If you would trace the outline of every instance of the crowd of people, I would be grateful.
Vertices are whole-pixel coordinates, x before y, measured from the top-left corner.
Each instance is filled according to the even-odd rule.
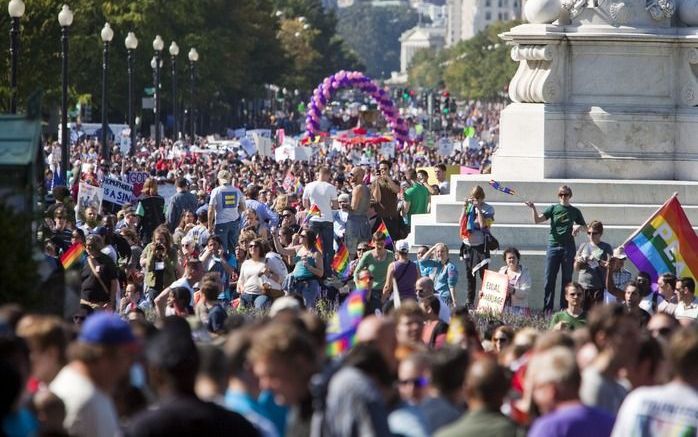
[[[392,158],[370,143],[341,152],[319,145],[308,162],[280,161],[230,152],[200,153],[180,143],[141,141],[132,157],[113,149],[110,162],[102,161],[99,145],[88,138],[72,145],[70,184],[53,186],[40,234],[55,269],[77,278],[78,292],[66,296],[69,318],[39,314],[13,304],[0,307],[1,436],[58,435],[83,436],[144,435],[383,436],[458,436],[695,435],[698,429],[698,376],[694,364],[698,354],[698,306],[693,279],[666,273],[653,284],[645,271],[633,277],[624,267],[625,252],[602,241],[603,223],[585,221],[582,211],[571,204],[572,188],[564,184],[558,191],[558,201],[541,212],[529,201],[533,223],[550,222],[545,279],[545,326],[529,326],[531,277],[514,242],[503,242],[501,272],[508,280],[505,314],[520,316],[517,323],[475,312],[484,273],[498,243],[490,231],[497,211],[485,201],[485,189],[475,183],[463,202],[459,228],[460,260],[452,257],[445,243],[411,248],[408,238],[412,216],[429,212],[431,196],[450,193],[447,165],[483,159],[491,150],[459,151],[445,158],[421,143],[409,144]],[[136,171],[150,173],[139,195],[125,204],[82,205],[76,198],[79,182],[99,188],[105,178],[121,179]],[[335,354],[329,337],[349,311],[360,311],[360,323],[350,329],[348,347]],[[477,106],[471,107],[466,118],[481,134],[487,127]],[[172,181],[176,192],[166,199],[159,194],[163,181]],[[46,146],[49,165],[61,162],[54,147]],[[573,236],[586,230],[589,239],[577,248]],[[563,278],[557,306],[555,284],[560,270]],[[458,284],[458,270],[466,270],[466,284]],[[466,289],[466,302],[458,301],[458,289]],[[359,305],[353,298],[356,289],[363,291]]]

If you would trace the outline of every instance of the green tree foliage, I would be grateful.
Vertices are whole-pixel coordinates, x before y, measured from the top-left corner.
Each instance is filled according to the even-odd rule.
[[[418,52],[413,59],[408,73],[411,86],[434,87],[442,82],[451,93],[459,98],[487,99],[499,97],[506,89],[517,68],[517,64],[511,60],[508,47],[499,39],[498,35],[521,23],[519,21],[494,23],[471,39],[460,42],[453,47],[441,51],[437,53],[425,51]]]
[[[396,6],[376,7],[360,2],[356,2],[351,7],[339,9],[338,14],[339,23],[338,28],[339,33],[353,51],[357,53],[358,57],[366,67],[366,73],[372,77],[385,78],[390,76],[391,71],[396,71],[400,69],[400,37],[403,32],[415,26],[418,21],[418,14],[414,9],[407,6]]]
[[[315,82],[336,69],[358,67],[357,60],[346,49],[336,34],[336,18],[322,10],[320,0],[198,0],[194,2],[182,0],[70,0],[69,4],[75,15],[70,31],[69,68],[70,106],[76,105],[79,97],[92,96],[93,114],[100,114],[102,42],[99,35],[105,22],[110,22],[115,35],[110,48],[109,77],[109,119],[115,122],[124,122],[127,102],[127,78],[125,38],[129,31],[134,31],[140,43],[135,52],[135,99],[139,103],[143,88],[152,87],[153,77],[150,61],[154,54],[151,42],[158,33],[165,42],[161,80],[163,111],[170,112],[171,65],[168,50],[171,41],[176,41],[180,48],[177,64],[180,98],[188,100],[189,62],[186,55],[192,46],[199,52],[197,98],[202,105],[214,98],[220,111],[225,111],[240,98],[260,96],[265,83],[292,84],[304,89],[307,84],[298,78],[308,77],[308,82]],[[39,88],[44,90],[44,108],[55,108],[60,102],[60,27],[56,18],[64,0],[33,0],[27,2],[25,15],[21,20],[19,82],[20,111],[27,96]],[[309,45],[294,52],[290,45],[284,43],[282,26],[285,20],[304,15],[313,30]],[[0,111],[9,107],[9,80],[0,81]],[[312,63],[296,62],[295,58],[308,47],[314,51]],[[0,46],[9,47],[9,32],[0,32]],[[0,28],[10,29],[8,14],[0,14]],[[9,73],[9,55],[3,60]],[[275,14],[279,9],[285,13],[280,17]]]

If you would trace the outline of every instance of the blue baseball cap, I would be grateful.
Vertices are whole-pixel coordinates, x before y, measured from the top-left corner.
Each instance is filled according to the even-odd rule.
[[[82,342],[102,345],[115,346],[133,344],[136,340],[128,323],[115,314],[101,311],[93,314],[88,317],[83,324],[78,340]]]

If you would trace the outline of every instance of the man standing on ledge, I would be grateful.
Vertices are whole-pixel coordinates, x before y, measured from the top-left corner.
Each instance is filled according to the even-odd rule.
[[[304,207],[309,210],[312,205],[317,205],[320,211],[320,215],[311,217],[309,221],[310,227],[321,240],[324,270],[326,277],[332,270],[331,265],[334,255],[333,241],[334,237],[333,218],[333,209],[338,209],[338,196],[336,187],[329,182],[331,176],[329,168],[322,166],[317,169],[317,180],[308,184],[304,189],[302,199]]]
[[[560,290],[560,308],[566,307],[564,300],[564,288],[572,279],[573,267],[576,250],[574,238],[582,228],[586,228],[586,224],[580,210],[570,204],[570,200],[572,196],[572,189],[566,185],[561,185],[558,191],[559,203],[549,206],[542,214],[538,213],[536,207],[532,201],[527,201],[526,205],[532,209],[534,222],[538,224],[550,220],[550,230],[548,246],[546,253],[544,310],[552,312],[554,308],[555,285],[558,272],[562,268],[562,278]]]

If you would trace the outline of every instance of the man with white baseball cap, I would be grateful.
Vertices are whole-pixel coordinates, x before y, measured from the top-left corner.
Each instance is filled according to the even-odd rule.
[[[604,303],[624,302],[624,291],[626,286],[631,280],[633,276],[631,272],[624,268],[624,264],[627,257],[623,245],[614,249],[612,257],[608,262],[608,267],[606,271],[606,289],[604,292]]]

